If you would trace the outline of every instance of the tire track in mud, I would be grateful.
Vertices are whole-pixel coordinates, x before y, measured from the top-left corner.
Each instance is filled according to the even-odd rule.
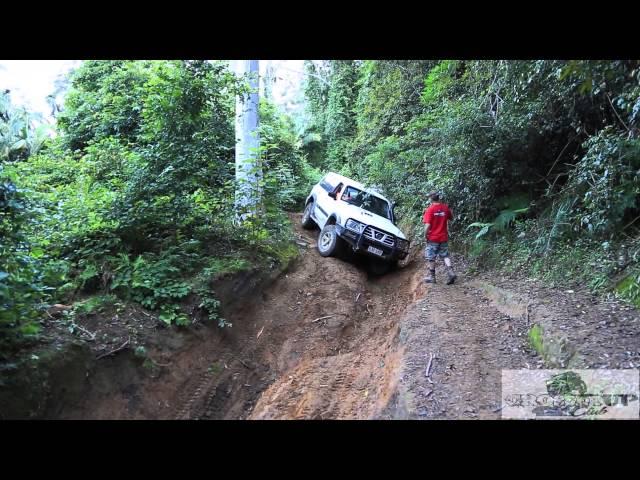
[[[351,332],[333,351],[322,354],[308,354],[279,380],[274,383],[261,395],[249,419],[353,419],[374,418],[391,397],[396,373],[399,367],[398,342],[398,327],[404,311],[412,301],[412,287],[421,273],[413,266],[378,278],[369,278],[362,272],[358,272],[359,285],[349,282],[336,285],[341,290],[350,292],[348,303],[353,303],[348,319]],[[324,323],[317,328],[326,330],[331,339],[331,326]],[[342,263],[341,269],[354,269],[353,265]],[[325,259],[317,255],[321,262],[335,259]],[[324,292],[327,299],[331,298],[328,292]],[[308,255],[318,254],[309,251]]]
[[[196,403],[201,400],[204,392],[208,392],[209,396],[214,395],[217,390],[215,383],[215,378],[212,372],[206,372],[200,375],[201,379],[189,395],[182,395],[182,398],[179,400],[181,407],[174,419],[178,420],[195,419],[201,418],[198,412]]]

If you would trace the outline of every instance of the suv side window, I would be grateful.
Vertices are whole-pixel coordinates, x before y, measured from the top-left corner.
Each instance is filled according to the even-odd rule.
[[[333,191],[333,187],[328,183],[327,178],[328,177],[324,177],[321,181],[320,184],[321,188],[322,188],[328,192],[329,192]]]
[[[344,190],[341,198],[342,200],[354,205],[359,206],[361,202],[360,197],[361,192],[357,189],[353,187],[349,186]]]

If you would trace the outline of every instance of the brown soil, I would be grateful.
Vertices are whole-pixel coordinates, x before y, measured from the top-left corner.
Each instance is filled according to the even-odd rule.
[[[452,287],[443,284],[444,274],[438,270],[439,284],[423,284],[424,262],[417,251],[405,267],[381,277],[370,277],[360,262],[319,256],[315,244],[318,232],[299,229],[300,214],[293,217],[302,254],[295,264],[276,279],[253,271],[222,281],[215,292],[223,302],[223,315],[234,326],[222,329],[215,326],[197,325],[185,330],[159,329],[156,321],[144,320],[144,312],[128,311],[127,317],[147,349],[149,360],[136,359],[130,348],[94,362],[81,386],[46,410],[47,418],[200,419],[481,419],[500,417],[502,368],[543,368],[544,360],[528,345],[527,332],[535,322],[544,326],[548,342],[565,331],[567,348],[579,352],[570,358],[577,365],[629,368],[638,364],[639,317],[637,311],[621,304],[598,301],[584,292],[568,293],[550,290],[531,282],[465,275],[466,267],[458,263],[459,280]],[[117,347],[125,337],[124,331],[95,353]],[[89,322],[82,326],[91,331],[102,328]]]

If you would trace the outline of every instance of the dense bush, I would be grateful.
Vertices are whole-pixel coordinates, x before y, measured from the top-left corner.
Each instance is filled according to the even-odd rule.
[[[297,208],[304,198],[303,191],[316,174],[302,156],[291,121],[265,100],[261,106],[262,162],[265,168],[261,215],[244,222],[237,220],[234,209],[235,96],[246,88],[223,62],[185,61],[87,61],[72,73],[64,109],[58,117],[58,137],[48,140],[39,152],[28,143],[3,138],[5,167],[0,195],[3,234],[1,275],[2,325],[15,332],[40,315],[47,301],[70,302],[89,295],[114,296],[157,311],[162,322],[184,325],[189,318],[180,309],[181,302],[194,294],[206,315],[224,325],[217,312],[218,303],[211,290],[211,281],[224,272],[280,261],[290,256],[288,219],[283,209]],[[0,127],[19,123],[3,112]],[[32,139],[31,130],[21,136]]]
[[[380,187],[399,202],[399,214],[418,226],[428,191],[440,190],[455,212],[454,238],[480,242],[473,249],[488,248],[499,238],[514,243],[511,233],[516,231],[532,250],[526,256],[554,256],[566,242],[582,242],[585,251],[593,250],[601,257],[631,256],[638,246],[637,233],[640,154],[640,61],[401,61],[397,60],[356,62],[358,80],[353,89],[344,89],[344,61],[306,67],[325,82],[308,79],[306,91],[312,118],[307,131],[318,135],[308,151],[326,152],[320,167],[338,170]],[[345,137],[326,126],[334,118],[348,119],[356,129]],[[558,259],[546,261],[550,268],[564,269],[566,255],[558,253]],[[607,270],[611,277],[625,266]]]

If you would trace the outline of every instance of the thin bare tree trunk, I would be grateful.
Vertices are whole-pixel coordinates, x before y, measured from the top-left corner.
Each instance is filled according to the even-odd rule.
[[[236,138],[236,178],[238,185],[236,192],[236,206],[241,217],[244,218],[248,215],[257,213],[261,195],[259,183],[262,177],[259,148],[260,142],[258,129],[259,123],[258,109],[259,105],[259,60],[245,60],[238,62],[238,75],[243,76],[248,73],[247,79],[251,90],[248,94],[239,95],[236,101],[236,122],[235,126]]]

